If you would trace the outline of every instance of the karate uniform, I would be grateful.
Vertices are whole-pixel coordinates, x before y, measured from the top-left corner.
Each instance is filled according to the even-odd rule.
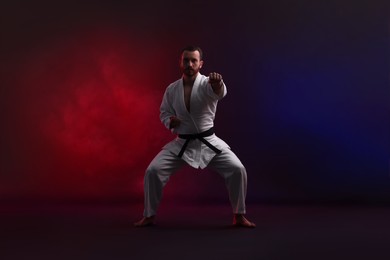
[[[186,140],[178,136],[173,140],[164,146],[162,150],[156,156],[149,165],[146,171],[144,181],[145,202],[144,216],[149,217],[155,215],[162,196],[162,191],[170,176],[187,163],[194,168],[199,168],[203,169],[207,167],[213,168],[224,178],[229,194],[230,201],[235,214],[245,214],[245,201],[247,182],[247,176],[245,168],[237,157],[223,140],[213,134],[203,138],[221,152],[217,153],[199,139],[190,140],[181,157],[178,156]],[[218,101],[228,93],[225,84],[223,84],[223,93],[219,96],[214,92],[207,77],[198,73],[193,86],[190,99],[190,112],[187,110],[184,99],[184,88],[182,79],[177,80],[168,86],[164,94],[160,109],[160,118],[163,124],[169,129],[170,119],[171,116],[176,116],[181,122],[179,126],[171,130],[174,133],[180,135],[189,135],[198,134],[206,131],[213,127],[217,105]]]

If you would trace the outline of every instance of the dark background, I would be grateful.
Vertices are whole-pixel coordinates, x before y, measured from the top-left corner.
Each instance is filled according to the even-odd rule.
[[[179,50],[188,43],[203,47],[205,64],[201,73],[221,72],[229,93],[219,104],[216,121],[216,134],[228,143],[246,166],[248,173],[248,199],[250,203],[265,202],[331,202],[388,203],[390,199],[389,144],[389,31],[388,8],[383,1],[239,1],[232,3],[216,1],[14,1],[1,4],[1,123],[0,200],[5,201],[107,201],[142,202],[144,170],[163,145],[174,137],[161,124],[158,117],[160,101],[166,87],[181,76],[178,66]],[[227,202],[227,194],[222,180],[216,173],[185,168],[171,179],[165,190],[165,199],[175,202]]]

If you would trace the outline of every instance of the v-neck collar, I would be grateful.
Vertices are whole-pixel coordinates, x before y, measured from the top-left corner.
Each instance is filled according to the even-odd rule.
[[[190,109],[191,111],[192,106],[191,105],[193,97],[193,93],[196,93],[198,87],[201,74],[198,71],[198,73],[193,84],[190,95],[190,101],[189,99],[190,105]],[[182,102],[182,106],[183,106],[185,111],[189,114],[191,114],[191,112],[189,111],[188,110],[185,103],[184,90],[184,80],[182,77],[181,82],[181,88],[182,94],[181,92],[182,99],[181,97]]]

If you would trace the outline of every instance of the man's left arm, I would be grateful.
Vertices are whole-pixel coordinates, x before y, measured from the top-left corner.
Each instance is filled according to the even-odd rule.
[[[222,78],[222,75],[218,73],[214,72],[213,72],[209,74],[209,82],[212,88],[214,93],[219,97],[222,97],[223,95],[224,90],[224,86]]]

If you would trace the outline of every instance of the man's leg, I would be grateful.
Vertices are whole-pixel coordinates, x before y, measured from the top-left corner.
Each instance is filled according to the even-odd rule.
[[[225,179],[225,183],[228,190],[229,196],[233,211],[234,215],[233,224],[238,226],[251,227],[255,227],[255,224],[247,220],[244,216],[246,212],[246,207],[245,203],[247,188],[247,176],[246,169],[236,155],[229,149],[224,149],[221,153],[216,155],[210,163],[209,166],[213,168]]]
[[[174,154],[166,150],[161,150],[151,162],[148,167],[145,173],[144,180],[144,209],[143,218],[139,221],[133,224],[138,227],[147,226],[153,224],[157,209],[161,200],[163,188],[166,184],[172,174],[173,174],[181,167],[186,163]]]

